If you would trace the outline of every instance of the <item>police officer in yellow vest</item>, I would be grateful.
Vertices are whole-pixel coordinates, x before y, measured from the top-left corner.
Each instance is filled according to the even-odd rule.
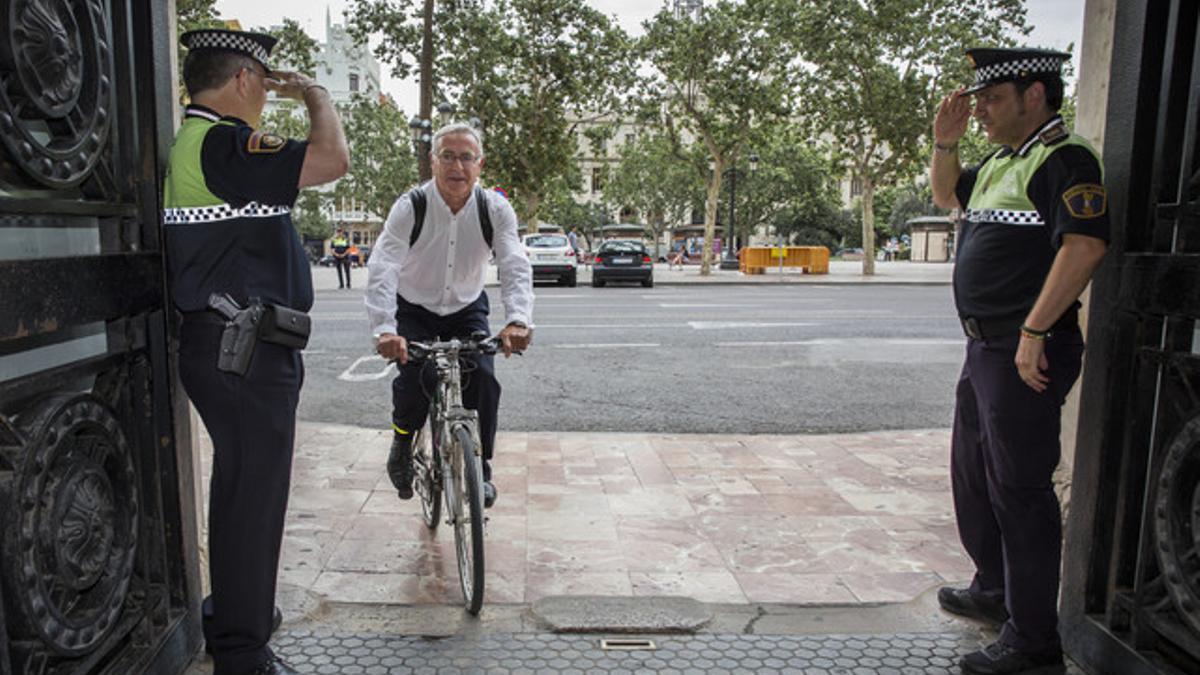
[[[330,243],[335,265],[337,269],[339,284],[339,289],[346,288],[351,288],[350,273],[351,268],[350,251],[349,252],[350,243],[344,228],[339,228]]]
[[[1059,69],[1069,54],[1035,49],[972,49],[967,55],[975,69],[975,83],[945,97],[935,115],[931,179],[935,205],[964,212],[954,275],[955,302],[968,340],[964,367],[957,386],[951,464],[953,494],[960,538],[977,569],[969,588],[940,588],[938,602],[948,611],[1002,625],[997,642],[961,659],[964,674],[1063,673],[1065,669],[1056,620],[1062,538],[1060,509],[1051,478],[1060,458],[1060,406],[1080,373],[1083,342],[1077,318],[1078,298],[1106,252],[1109,226],[1101,164],[1088,142],[1068,130],[1058,112],[1064,93]],[[973,115],[997,149],[978,166],[962,168],[956,149]]]
[[[191,101],[171,151],[165,183],[164,217],[171,295],[181,317],[179,363],[181,380],[211,436],[214,450],[208,522],[211,601],[206,601],[205,634],[217,675],[286,674],[295,672],[275,657],[267,644],[272,630],[276,577],[290,477],[296,407],[304,371],[299,348],[308,337],[304,328],[313,299],[310,267],[289,213],[299,189],[332,181],[344,174],[350,162],[345,137],[328,92],[304,75],[271,71],[267,64],[275,37],[229,30],[197,30],[181,36],[188,51],[182,74]],[[269,92],[305,102],[312,130],[307,140],[290,140],[256,129]]]

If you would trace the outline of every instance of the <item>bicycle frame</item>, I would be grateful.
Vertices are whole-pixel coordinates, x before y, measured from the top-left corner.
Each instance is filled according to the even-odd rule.
[[[429,414],[435,446],[439,446],[442,439],[449,438],[455,424],[468,422],[475,444],[475,455],[481,456],[478,428],[478,415],[476,411],[467,409],[462,404],[461,368],[458,349],[453,347],[447,352],[436,355],[434,363],[438,381],[433,401],[431,403]],[[459,471],[459,458],[453,457],[448,460],[439,448],[439,457],[444,471],[448,468]],[[458,340],[451,340],[451,344],[458,343]]]

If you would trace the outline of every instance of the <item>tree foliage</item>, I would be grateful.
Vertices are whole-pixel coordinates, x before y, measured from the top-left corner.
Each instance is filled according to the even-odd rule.
[[[800,214],[834,214],[840,207],[828,149],[808,140],[802,128],[790,123],[781,123],[771,128],[764,129],[748,148],[759,159],[754,168],[749,161],[749,151],[738,166],[739,176],[735,198],[735,224],[738,235],[744,240],[759,227],[775,225],[780,219],[795,218]]]
[[[334,193],[339,200],[348,200],[361,205],[364,210],[382,219],[386,217],[398,195],[418,183],[416,161],[407,141],[409,132],[404,112],[389,98],[379,99],[357,95],[350,105],[339,110],[343,120],[351,157],[351,165],[347,174],[337,182]]]
[[[329,238],[332,234],[332,224],[325,214],[324,208],[327,200],[326,194],[314,189],[305,189],[299,193],[292,215],[292,223],[304,240],[323,240]]]
[[[752,0],[742,3],[720,0],[690,15],[677,15],[669,5],[645,24],[646,34],[640,41],[641,53],[653,71],[648,91],[661,105],[664,125],[669,129],[682,155],[689,156],[699,178],[707,183],[705,217],[705,240],[701,274],[710,271],[721,179],[725,169],[741,160],[745,144],[764,128],[790,116],[793,84],[798,73],[794,21],[800,5],[797,0]],[[687,139],[695,139],[705,153],[699,155],[683,148],[690,144]]]
[[[536,224],[542,203],[560,181],[572,178],[578,186],[576,157],[578,128],[586,124],[593,135],[606,133],[606,126],[591,124],[611,117],[634,78],[629,37],[609,18],[580,0],[495,0],[476,12],[459,12],[447,38],[448,53],[438,64],[441,73],[464,115],[477,118],[486,136],[486,178],[507,190],[521,218]]]
[[[257,28],[256,31],[272,35],[278,39],[276,47],[272,50],[271,65],[277,69],[288,69],[311,76],[315,75],[320,45],[316,40],[307,34],[295,19],[284,18],[281,26],[273,28]]]
[[[703,162],[703,156],[682,159],[676,155],[674,142],[658,131],[652,129],[641,135],[632,143],[622,146],[620,162],[609,174],[603,189],[606,200],[619,206],[632,208],[638,212],[640,219],[655,236],[656,258],[662,234],[667,227],[688,223],[693,205],[703,196],[704,182],[692,167]],[[700,152],[699,146],[692,146],[693,153]]]
[[[436,53],[433,80],[440,97],[455,102],[461,118],[473,118],[485,134],[485,180],[506,190],[521,219],[536,224],[543,203],[565,179],[578,184],[575,156],[577,126],[598,119],[613,111],[634,77],[629,38],[611,19],[579,0],[444,0],[436,5],[434,22]],[[414,0],[355,0],[347,14],[349,30],[360,42],[375,34],[384,36],[373,52],[399,76],[406,76],[416,69],[421,36],[421,3]]]
[[[946,94],[970,80],[970,68],[963,54],[971,46],[1011,44],[1013,34],[1027,33],[1023,0],[980,0],[966,4],[955,0],[810,0],[797,15],[797,28],[805,37],[806,104],[813,133],[825,133],[835,138],[834,157],[847,172],[862,181],[864,274],[873,274],[874,192],[879,185],[904,183],[923,170],[931,143],[928,138],[936,103]]]

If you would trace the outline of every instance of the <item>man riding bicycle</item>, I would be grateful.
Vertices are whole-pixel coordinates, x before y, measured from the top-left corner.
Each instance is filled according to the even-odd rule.
[[[527,348],[532,338],[532,269],[519,238],[515,213],[504,197],[476,186],[484,162],[481,135],[467,124],[449,124],[435,133],[432,144],[433,179],[399,198],[392,208],[370,257],[365,301],[378,354],[401,364],[393,385],[393,440],[387,464],[388,474],[402,500],[413,496],[412,435],[424,425],[430,405],[421,381],[422,367],[409,363],[407,342],[469,337],[478,332],[489,333],[489,303],[484,287],[489,259],[495,254],[507,324],[500,332],[501,348],[506,357]],[[491,507],[497,496],[490,474],[501,388],[494,375],[493,356],[477,355],[465,358],[463,405],[478,412],[482,451],[485,506]]]

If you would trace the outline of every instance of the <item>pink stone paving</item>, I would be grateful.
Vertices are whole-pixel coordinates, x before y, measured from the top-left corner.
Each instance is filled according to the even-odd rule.
[[[630,596],[683,595],[710,603],[850,604],[907,601],[935,585],[967,579],[973,571],[955,533],[947,471],[949,430],[811,436],[566,433],[500,433],[494,475],[501,497],[490,513],[487,533],[488,603],[527,603],[551,595],[576,594]],[[415,604],[459,602],[452,532],[444,525],[433,533],[421,524],[418,501],[399,502],[383,471],[389,440],[387,432],[304,422],[299,428],[280,579],[336,602]]]

